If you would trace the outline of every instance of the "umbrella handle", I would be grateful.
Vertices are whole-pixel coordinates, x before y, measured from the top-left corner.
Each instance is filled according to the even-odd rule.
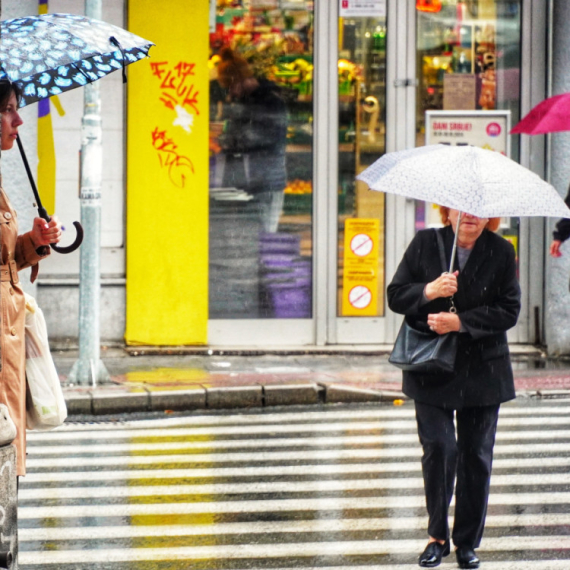
[[[33,191],[36,202],[38,213],[40,217],[49,222],[51,218],[43,206],[27,159],[21,140],[19,134],[16,140],[24,165],[27,174]],[[68,246],[59,246],[54,244],[50,244],[51,248],[55,251],[62,254],[67,254],[76,250],[82,244],[84,233],[83,228],[79,222],[76,221],[72,223],[76,229],[76,237],[74,242]]]
[[[76,237],[74,241],[71,245],[67,246],[59,246],[55,244],[50,244],[51,248],[58,253],[63,254],[67,254],[72,252],[76,250],[81,244],[83,240],[84,234],[83,228],[79,222],[75,221],[74,220],[73,224],[76,230]],[[40,205],[38,208],[38,213],[40,217],[49,222],[51,218],[43,206]]]

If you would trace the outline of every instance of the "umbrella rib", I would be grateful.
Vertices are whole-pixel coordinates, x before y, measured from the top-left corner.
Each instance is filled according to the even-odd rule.
[[[94,81],[74,62],[72,62],[71,65],[74,68],[82,74],[86,79],[89,84],[93,83]]]

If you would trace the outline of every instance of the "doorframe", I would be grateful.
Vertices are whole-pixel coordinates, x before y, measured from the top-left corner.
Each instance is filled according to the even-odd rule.
[[[415,61],[415,1],[387,0],[386,37],[386,152],[415,146],[415,80],[416,76]],[[347,317],[337,316],[336,293],[336,273],[338,269],[338,259],[334,259],[334,275],[331,270],[331,280],[335,287],[334,304],[330,306],[329,329],[334,332],[330,342],[334,344],[381,344],[393,342],[401,319],[385,306],[384,317]],[[388,194],[385,203],[385,232],[384,271],[386,277],[393,275],[403,251],[414,235],[414,201]],[[337,239],[338,212],[336,203],[329,206],[334,210],[334,222],[331,228],[330,245],[337,251]],[[335,183],[334,188],[338,187],[338,170],[335,165]],[[338,158],[338,143],[333,155]]]
[[[330,202],[336,193],[331,191],[336,179],[331,176],[335,169],[334,163],[338,159],[333,148],[337,132],[333,118],[338,116],[337,67],[337,61],[332,55],[331,45],[336,46],[338,42],[338,4],[329,0],[314,0],[314,28],[313,139],[313,201],[312,224],[313,251],[312,318],[304,319],[208,319],[208,344],[215,346],[234,346],[291,347],[307,345],[325,345],[330,335],[327,317],[332,288],[329,269],[332,265],[331,256],[336,256],[336,250],[330,251],[328,239],[321,237],[328,235],[333,215]],[[336,89],[330,89],[332,80]]]
[[[545,292],[546,230],[547,224],[545,218],[520,218],[519,235],[519,279],[521,286],[521,310],[516,328],[509,331],[509,341],[513,343],[534,343],[535,339],[544,336],[535,327],[534,307],[538,307],[540,314],[538,325],[540,329],[544,323]],[[533,107],[546,97],[547,80],[547,63],[548,3],[540,0],[523,0],[521,26],[521,94],[520,103],[521,117],[525,116]],[[520,136],[520,163],[543,178],[546,173],[546,148],[545,137]]]
[[[314,45],[315,55],[314,98],[313,122],[314,128],[313,197],[313,313],[315,329],[315,345],[337,344],[336,329],[329,316],[336,306],[336,272],[337,260],[336,237],[338,170],[338,69],[337,65],[338,55],[339,19],[338,2],[329,0],[315,0],[315,34]]]

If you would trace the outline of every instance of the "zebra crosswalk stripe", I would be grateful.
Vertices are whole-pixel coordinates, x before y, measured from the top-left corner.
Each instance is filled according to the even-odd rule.
[[[412,552],[419,551],[425,546],[425,539],[401,540],[387,540],[326,542],[326,549],[322,542],[308,542],[289,544],[272,544],[270,549],[266,544],[249,544],[229,545],[131,549],[107,549],[104,553],[94,550],[89,551],[77,550],[50,551],[28,556],[30,561],[37,564],[80,563],[99,563],[104,555],[105,562],[159,561],[163,560],[208,559],[281,558],[286,559],[290,557],[312,557],[322,555],[325,549],[328,556],[354,556],[388,554],[397,554],[403,550]],[[486,548],[494,551],[531,550],[543,550],[546,545],[543,537],[510,537],[504,538],[491,538],[486,540]],[[554,550],[570,549],[570,536],[548,536],[548,546]]]
[[[160,527],[152,527],[154,532],[159,532],[163,536],[192,536],[237,534],[241,535],[267,533],[336,532],[364,530],[388,530],[425,529],[426,521],[421,517],[388,518],[330,519],[291,521],[266,521],[261,524],[257,522],[245,523],[219,523],[215,525],[160,525]],[[108,539],[122,537],[146,537],[150,530],[148,526],[101,526],[101,527],[67,528],[63,534],[60,528],[27,528],[20,530],[19,541],[51,541],[101,539]],[[542,527],[567,525],[569,516],[565,513],[554,513],[549,515],[541,514],[517,515],[490,515],[486,522],[486,528],[538,526]]]
[[[234,569],[244,567],[288,570],[318,566],[320,570],[407,570],[417,567],[417,556],[425,545],[427,524],[420,461],[421,452],[415,427],[413,405],[394,408],[388,406],[263,413],[189,416],[156,420],[127,421],[120,424],[67,424],[52,432],[29,434],[28,475],[20,482],[19,507],[20,569],[71,567],[92,570],[124,563],[132,565],[189,561],[198,568]],[[501,407],[485,538],[479,551],[487,570],[559,570],[570,568],[570,538],[565,531],[570,523],[570,403],[562,402],[526,406],[516,403]],[[457,567],[453,555],[440,568]]]

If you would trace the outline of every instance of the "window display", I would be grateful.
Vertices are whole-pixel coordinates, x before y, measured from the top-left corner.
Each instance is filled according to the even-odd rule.
[[[313,89],[313,3],[305,0],[217,0],[213,31],[210,36],[210,278],[210,319],[308,318],[312,317],[312,213]]]

